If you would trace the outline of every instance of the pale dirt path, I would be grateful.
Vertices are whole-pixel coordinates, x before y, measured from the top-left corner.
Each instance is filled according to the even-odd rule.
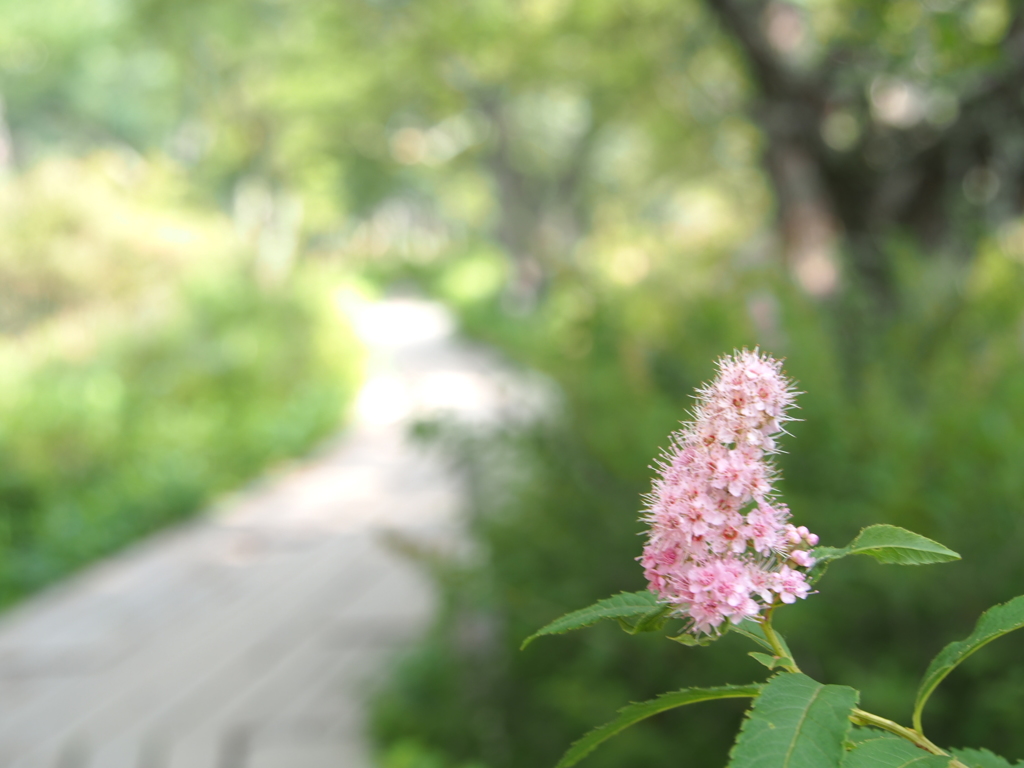
[[[0,768],[368,768],[371,764],[363,734],[362,702],[398,650],[423,630],[433,611],[433,595],[424,574],[388,550],[380,533],[397,529],[407,536],[458,542],[459,484],[438,458],[409,444],[404,437],[409,419],[445,409],[463,418],[488,420],[501,408],[534,409],[539,389],[507,374],[492,356],[453,339],[450,319],[439,306],[418,300],[390,300],[375,304],[351,304],[357,327],[370,352],[368,381],[357,403],[355,422],[344,435],[313,458],[277,472],[253,488],[221,502],[209,515],[151,538],[0,616]]]

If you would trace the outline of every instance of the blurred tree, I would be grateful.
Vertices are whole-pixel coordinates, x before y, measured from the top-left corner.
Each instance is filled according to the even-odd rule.
[[[816,262],[839,234],[855,274],[885,303],[894,301],[895,279],[884,249],[885,239],[896,232],[910,234],[924,250],[961,260],[970,258],[987,223],[1019,213],[1024,189],[1024,146],[1020,141],[1024,104],[1024,30],[1019,2],[926,2],[801,4],[775,1],[706,0],[722,29],[741,53],[755,91],[751,110],[765,137],[764,163],[774,189],[780,227],[791,262],[813,279]]]
[[[59,138],[117,138],[139,147],[163,145],[203,174],[227,198],[237,181],[254,176],[306,194],[311,229],[352,232],[356,222],[382,215],[496,240],[515,265],[512,291],[529,305],[552,274],[577,268],[623,219],[637,221],[679,250],[706,250],[709,244],[693,235],[671,237],[680,215],[706,215],[691,198],[679,203],[680,189],[715,190],[727,218],[743,220],[720,245],[735,249],[775,215],[782,255],[806,289],[821,296],[835,291],[844,255],[851,274],[891,308],[897,300],[889,240],[898,235],[954,262],[970,258],[982,230],[1020,211],[1024,158],[1020,139],[1024,35],[1017,0],[901,0],[882,3],[768,0],[492,1],[480,3],[284,0],[195,2],[48,0],[29,6],[5,0],[11,24],[0,38],[0,88],[8,97],[15,145]]]

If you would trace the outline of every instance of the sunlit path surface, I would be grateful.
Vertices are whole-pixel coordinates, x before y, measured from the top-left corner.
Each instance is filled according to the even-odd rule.
[[[362,701],[399,648],[422,631],[432,612],[432,592],[420,571],[387,549],[382,532],[398,529],[408,536],[457,541],[458,485],[438,459],[404,441],[409,419],[445,409],[467,419],[489,419],[501,407],[532,408],[524,388],[487,355],[452,338],[452,321],[439,306],[419,300],[395,300],[349,307],[370,352],[369,373],[352,428],[317,456],[286,469],[218,505],[211,515],[154,537],[0,617],[0,767],[30,768],[364,768],[372,764],[362,733]]]

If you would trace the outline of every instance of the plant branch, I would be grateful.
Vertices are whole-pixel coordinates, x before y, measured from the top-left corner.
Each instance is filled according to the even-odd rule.
[[[947,752],[934,744],[919,731],[900,725],[893,721],[854,707],[849,718],[853,724],[861,726],[868,726],[881,729],[908,740],[916,746],[932,754],[940,756],[951,756]],[[950,768],[968,768],[954,757],[949,764]]]
[[[909,728],[890,720],[855,707],[848,718],[854,725],[875,727],[906,739],[918,747],[932,754],[952,758],[948,768],[969,768],[929,740],[919,729]],[[763,631],[776,656],[790,663],[781,665],[793,674],[801,671],[796,663],[784,649],[772,625],[772,616],[779,603],[775,602],[767,609],[762,625]]]
[[[780,659],[787,659],[790,663],[781,665],[791,673],[800,673],[800,669],[790,655],[786,652],[772,626],[772,615],[778,604],[776,601],[766,612],[762,627],[766,637],[772,648],[776,657]]]

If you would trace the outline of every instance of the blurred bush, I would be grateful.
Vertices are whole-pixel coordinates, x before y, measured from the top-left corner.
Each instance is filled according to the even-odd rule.
[[[652,459],[690,406],[693,388],[711,376],[715,357],[747,344],[787,357],[786,369],[805,393],[782,456],[783,493],[798,522],[821,534],[825,543],[842,545],[863,525],[879,522],[905,525],[953,546],[963,554],[963,562],[917,570],[845,562],[829,571],[818,595],[780,614],[781,626],[809,674],[829,682],[861,685],[868,708],[906,722],[916,683],[930,656],[948,641],[966,635],[981,610],[1024,591],[1024,475],[1017,464],[1024,453],[1024,371],[1022,364],[1024,269],[1009,240],[987,242],[963,280],[896,243],[889,254],[900,273],[903,311],[896,318],[865,317],[854,290],[830,303],[811,300],[768,266],[727,260],[694,278],[702,287],[693,291],[670,263],[627,289],[587,271],[556,281],[535,315],[510,315],[495,301],[462,302],[465,326],[523,362],[551,373],[565,390],[567,410],[557,424],[476,434],[449,424],[435,433],[471,478],[475,558],[438,575],[446,607],[431,636],[407,661],[396,681],[378,700],[374,722],[385,765],[452,767],[552,766],[570,742],[626,704],[679,686],[758,680],[764,671],[743,657],[739,639],[730,636],[708,648],[686,649],[655,637],[630,637],[607,626],[541,641],[520,653],[521,639],[558,615],[620,590],[642,589],[638,511],[650,484]],[[1024,740],[1016,727],[1024,702],[1021,638],[1008,638],[970,662],[940,690],[925,719],[931,735],[945,743],[989,746],[1006,754],[1024,756]],[[723,703],[661,716],[621,735],[586,760],[593,767],[723,765],[742,707]]]
[[[279,284],[267,285],[253,277],[254,268],[225,219],[197,214],[184,203],[171,173],[137,159],[100,154],[84,160],[53,160],[0,190],[10,204],[0,216],[0,494],[0,603],[7,603],[163,525],[197,512],[214,494],[236,487],[270,464],[305,451],[336,427],[354,390],[359,368],[357,346],[325,290],[336,282],[307,266]]]

